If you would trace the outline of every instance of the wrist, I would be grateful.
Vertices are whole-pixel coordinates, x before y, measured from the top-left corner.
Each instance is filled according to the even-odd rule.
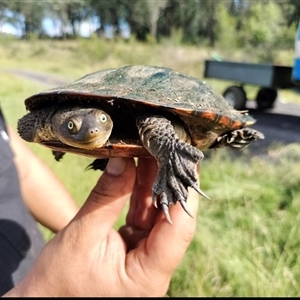
[[[51,296],[50,294],[46,292],[45,288],[42,284],[41,286],[41,281],[36,280],[31,274],[28,274],[22,281],[9,291],[5,294],[4,293],[3,297],[40,297]]]

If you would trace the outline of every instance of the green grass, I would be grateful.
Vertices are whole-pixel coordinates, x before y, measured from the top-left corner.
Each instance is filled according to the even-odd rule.
[[[175,296],[300,296],[300,262],[298,258],[298,251],[300,243],[300,175],[298,171],[300,167],[300,145],[291,144],[287,147],[281,147],[276,150],[271,151],[268,157],[247,159],[247,155],[239,160],[234,159],[226,152],[215,152],[211,158],[202,162],[202,188],[211,197],[211,201],[200,200],[200,210],[198,216],[198,225],[196,237],[172,281],[169,294]]]
[[[211,201],[200,198],[197,233],[182,262],[173,276],[168,296],[300,296],[300,262],[298,253],[300,244],[300,145],[291,144],[287,146],[275,145],[270,148],[267,156],[250,158],[248,150],[244,151],[244,155],[236,159],[231,151],[219,150],[206,154],[201,166],[201,188],[210,196]],[[72,81],[90,72],[111,67],[143,63],[167,66],[200,78],[203,76],[203,60],[209,57],[211,49],[179,45],[170,41],[163,41],[162,45],[138,43],[133,40],[127,42],[119,41],[106,41],[94,39],[90,41],[85,40],[64,42],[10,41],[4,45],[0,40],[0,68],[17,68],[46,73]],[[76,201],[81,205],[100,176],[100,172],[83,170],[93,159],[68,154],[59,163],[54,160],[50,150],[38,145],[28,144],[31,149],[45,161],[70,191]],[[15,128],[18,119],[25,114],[24,99],[49,87],[0,70],[0,101],[9,123]],[[207,80],[216,89],[222,92],[230,83],[216,80]],[[255,95],[255,87],[247,87],[250,95]],[[297,97],[291,94],[289,102],[298,102]],[[124,221],[125,210],[116,227]],[[45,236],[49,238],[52,234],[44,229]],[[239,58],[239,52],[231,54],[233,58]],[[286,55],[279,55],[285,58],[281,63],[287,62]]]

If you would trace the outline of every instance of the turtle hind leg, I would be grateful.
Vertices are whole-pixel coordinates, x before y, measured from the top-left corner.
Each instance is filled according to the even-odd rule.
[[[106,167],[108,163],[108,158],[104,159],[96,159],[90,164],[86,167],[86,170],[99,170],[104,171],[104,170]]]
[[[60,161],[65,154],[65,152],[58,151],[54,150],[52,150],[52,153],[56,161]]]
[[[264,139],[264,135],[260,132],[251,128],[247,128],[238,129],[227,133],[223,135],[218,137],[216,141],[210,148],[214,148],[229,147],[235,149],[241,149],[246,147],[253,141],[257,139]]]
[[[195,167],[199,161],[203,158],[203,153],[196,148],[184,142],[178,138],[173,126],[169,120],[162,116],[144,115],[137,118],[137,126],[139,130],[140,138],[145,148],[156,158],[158,165],[158,173],[152,188],[152,196],[154,204],[157,206],[157,199],[167,219],[171,224],[169,213],[169,206],[179,201],[184,210],[189,214],[186,202],[188,197],[188,187],[191,186],[200,194],[205,195],[199,188]]]
[[[104,171],[104,170],[106,167],[109,159],[108,158],[106,159],[96,159],[90,164],[86,167],[86,170],[91,170],[89,169],[98,170]],[[52,153],[56,161],[60,161],[61,159],[65,154],[65,152],[58,151],[54,150],[52,150]]]

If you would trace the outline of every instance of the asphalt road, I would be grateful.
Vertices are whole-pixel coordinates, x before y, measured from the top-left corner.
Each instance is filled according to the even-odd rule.
[[[266,153],[269,146],[275,143],[285,144],[296,143],[300,143],[300,105],[288,103],[284,103],[280,101],[277,102],[275,108],[262,111],[255,108],[255,102],[248,100],[247,107],[249,110],[249,114],[253,116],[257,121],[252,127],[260,131],[265,134],[265,139],[254,142],[248,147],[256,153]]]
[[[279,100],[276,104],[275,108],[262,111],[255,108],[255,101],[247,100],[247,109],[249,110],[249,114],[253,116],[257,121],[252,127],[260,131],[265,135],[265,139],[254,142],[250,144],[249,148],[254,155],[266,154],[269,146],[275,143],[285,144],[296,143],[300,143],[300,105],[288,103],[284,103]],[[43,83],[51,87],[62,85],[68,83],[65,79],[53,77],[43,74],[26,70],[12,69],[0,69],[0,72],[6,72],[13,73],[26,78]]]

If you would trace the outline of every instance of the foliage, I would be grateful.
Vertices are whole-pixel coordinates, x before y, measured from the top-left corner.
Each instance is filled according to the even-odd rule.
[[[219,3],[216,16],[218,20],[218,22],[216,26],[216,34],[218,37],[216,44],[219,48],[229,50],[231,53],[231,49],[236,48],[238,42],[236,36],[236,26],[237,21],[230,13],[224,4],[225,3]]]
[[[0,0],[0,28],[5,23],[9,23],[17,28],[22,37],[28,38],[34,35],[42,39],[46,37],[42,23],[45,17],[50,18],[57,29],[56,38],[78,38],[78,27],[84,22],[97,23],[97,27],[93,33],[104,37],[106,28],[111,27],[114,36],[122,36],[124,24],[128,24],[132,35],[138,40],[147,41],[156,41],[171,36],[173,30],[182,30],[183,34],[181,43],[208,44],[213,48],[217,43],[228,46],[232,43],[254,47],[260,46],[261,60],[270,61],[274,59],[273,45],[290,48],[293,44],[289,32],[293,32],[298,23],[300,6],[299,1],[285,0],[266,1],[260,0],[251,1],[245,0],[230,0],[226,1],[216,0],[162,0],[158,1],[146,0],[82,0],[62,1],[58,0],[40,1],[32,1],[22,0],[16,1]]]
[[[247,13],[248,17],[244,21],[243,26],[244,30],[240,31],[238,40],[240,45],[250,49],[254,49],[259,55],[261,62],[273,62],[275,58],[278,47],[285,47],[285,43],[281,41],[283,40],[288,43],[288,39],[285,35],[289,33],[286,31],[287,25],[282,15],[282,11],[276,3],[272,2],[267,4],[264,2],[256,2],[251,5]],[[292,39],[290,39],[289,44],[294,43],[295,34],[294,30],[289,30],[292,34]],[[267,9],[268,10],[268,14],[261,13]]]

